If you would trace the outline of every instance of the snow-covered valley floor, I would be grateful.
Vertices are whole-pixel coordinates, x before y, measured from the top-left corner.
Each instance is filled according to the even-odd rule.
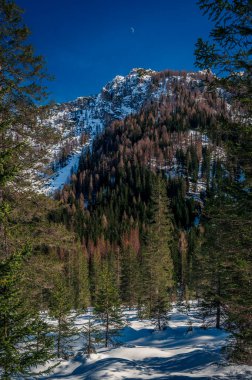
[[[163,331],[155,331],[150,321],[142,321],[136,318],[136,311],[127,311],[128,326],[122,329],[119,339],[120,343],[117,347],[103,348],[98,349],[96,354],[92,354],[90,358],[77,349],[75,356],[66,361],[62,361],[50,374],[38,377],[42,379],[85,379],[89,380],[104,379],[112,380],[123,379],[175,379],[179,380],[190,379],[236,379],[247,380],[252,379],[252,367],[241,365],[227,364],[221,348],[225,345],[228,334],[224,331],[213,328],[201,329],[199,320],[194,317],[194,312],[184,313],[174,307],[170,314],[169,327]],[[87,316],[83,315],[78,317],[76,322],[79,326],[87,322]],[[191,324],[192,330],[188,328]]]

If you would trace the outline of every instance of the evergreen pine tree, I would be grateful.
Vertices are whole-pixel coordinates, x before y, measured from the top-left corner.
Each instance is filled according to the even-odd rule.
[[[89,304],[90,297],[87,259],[85,252],[82,247],[77,246],[78,250],[77,252],[69,252],[69,256],[68,261],[69,262],[68,269],[69,283],[72,294],[73,300],[73,305],[75,310],[85,310]]]
[[[84,351],[87,355],[89,358],[91,354],[96,352],[95,346],[100,340],[100,329],[98,324],[92,312],[88,312],[88,319],[87,323],[85,323],[79,331],[80,335],[84,338],[84,345],[83,347]]]
[[[250,289],[251,273],[251,235],[249,232],[251,228],[251,194],[238,189],[238,185],[225,187],[223,194],[218,188],[218,196],[215,196],[210,200],[205,212],[207,212],[208,220],[206,227],[206,231],[203,237],[203,243],[198,251],[194,271],[195,279],[197,283],[197,292],[199,296],[203,301],[203,311],[207,316],[211,315],[215,315],[215,324],[217,328],[224,327],[228,328],[235,338],[235,343],[233,353],[236,358],[242,361],[250,361],[251,353],[252,331],[252,321],[251,317],[252,301]]]
[[[122,312],[120,304],[120,300],[114,274],[111,271],[107,263],[105,262],[101,270],[100,275],[99,282],[96,293],[96,297],[94,309],[94,312],[98,319],[100,320],[104,330],[104,337],[105,347],[109,347],[107,346],[114,343],[114,336],[118,335],[118,331],[123,325]]]
[[[45,88],[41,86],[41,81],[49,76],[45,73],[43,58],[40,56],[35,56],[33,47],[28,42],[30,31],[23,23],[22,16],[22,11],[12,0],[0,0],[0,40],[1,62],[0,70],[1,74],[0,79],[0,190],[3,190],[6,183],[11,177],[13,181],[18,179],[20,184],[22,176],[18,177],[17,175],[22,168],[31,168],[35,162],[38,162],[38,155],[41,160],[45,159],[42,141],[49,141],[54,134],[53,130],[49,127],[44,126],[40,121],[44,112],[44,107],[37,107],[36,102],[43,99],[46,95]],[[41,149],[34,149],[34,147],[41,144]],[[29,143],[33,140],[33,144]]]
[[[173,285],[173,264],[171,256],[172,236],[172,225],[171,216],[169,212],[169,205],[164,181],[157,175],[153,184],[152,203],[152,217],[148,232],[145,246],[143,249],[142,265],[143,279],[142,300],[144,307],[144,314],[153,320],[159,330],[163,328],[167,322],[167,313],[170,307],[171,293],[171,289]]]
[[[54,284],[50,298],[50,302],[49,315],[55,319],[56,319],[57,324],[54,329],[57,357],[66,357],[70,354],[72,340],[76,332],[75,325],[74,327],[75,316],[71,316],[71,309],[73,305],[73,301],[71,298],[71,290],[63,273],[57,273],[55,277]]]
[[[210,34],[210,40],[204,41],[200,38],[198,39],[195,50],[196,60],[196,65],[203,69],[211,69],[218,70],[218,74],[222,73],[222,75],[215,79],[218,85],[225,86],[232,91],[235,87],[237,97],[245,103],[251,103],[251,38],[252,34],[251,21],[251,4],[250,0],[231,1],[227,0],[220,0],[216,2],[209,0],[199,0],[198,4],[203,13],[208,15],[209,19],[213,22],[213,27]],[[242,71],[243,75],[238,74]]]
[[[141,286],[140,282],[141,278],[140,273],[140,268],[139,261],[137,255],[132,248],[128,247],[128,248],[123,250],[122,257],[122,269],[121,284],[120,289],[122,302],[130,308],[138,304],[139,296],[139,291]]]
[[[14,253],[0,263],[0,363],[0,367],[2,371],[2,379],[11,379],[15,376],[28,374],[32,367],[44,363],[53,357],[53,350],[52,339],[48,336],[49,329],[48,325],[42,320],[37,312],[29,306],[22,290],[22,268],[25,263],[25,259],[30,251],[26,248],[21,251]]]
[[[227,303],[225,309],[229,321],[228,328],[235,338],[236,342],[234,349],[235,355],[239,360],[251,363],[252,345],[252,295],[250,290],[252,266],[251,254],[252,240],[251,234],[252,224],[251,220],[252,212],[252,200],[251,193],[244,193],[242,190],[242,195],[238,195],[237,203],[231,204],[228,201],[223,208],[223,213],[228,222],[223,224],[221,214],[218,223],[220,227],[219,231],[223,246],[226,252],[226,258],[225,269],[228,273],[230,284],[226,299]],[[236,233],[237,237],[233,239]],[[229,232],[227,235],[227,229]]]
[[[251,217],[252,213],[251,199],[252,168],[251,163],[252,153],[251,144],[252,138],[251,115],[252,110],[251,103],[251,69],[251,38],[252,34],[251,21],[251,0],[231,1],[221,0],[217,2],[209,0],[200,0],[199,5],[203,12],[208,15],[213,23],[209,41],[198,40],[195,52],[197,65],[201,68],[218,70],[222,75],[217,76],[207,83],[211,90],[222,87],[229,91],[231,95],[230,101],[235,100],[236,117],[234,121],[222,122],[217,129],[217,136],[225,140],[229,162],[237,164],[244,170],[246,180],[237,192],[238,185],[233,183],[221,187],[214,184],[212,191],[217,190],[218,194],[213,193],[211,204],[207,211],[207,225],[205,242],[202,246],[201,266],[207,275],[207,292],[203,291],[203,297],[212,303],[214,301],[217,308],[216,325],[219,325],[219,315],[221,310],[225,311],[229,328],[235,337],[235,356],[240,360],[251,361],[252,332],[251,319],[251,271]],[[236,171],[233,165],[229,165],[229,173]]]

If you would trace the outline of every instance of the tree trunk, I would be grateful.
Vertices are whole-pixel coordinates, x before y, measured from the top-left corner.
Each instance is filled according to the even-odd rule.
[[[90,331],[89,329],[88,336],[88,344],[87,353],[89,357],[91,353],[91,340]]]
[[[106,325],[105,340],[105,347],[108,347],[109,333],[109,316],[107,312],[106,314]]]
[[[217,294],[218,296],[216,308],[216,328],[219,329],[220,329],[220,324],[221,310],[221,306],[220,297],[221,293],[220,288],[221,290],[220,278],[220,274],[218,277],[218,283]]]
[[[219,329],[220,329],[220,322],[221,312],[221,308],[220,301],[217,302],[216,313],[216,328]]]
[[[160,332],[161,328],[161,319],[159,311],[158,312],[158,329]]]
[[[61,342],[61,318],[59,318],[58,321],[58,331],[57,346],[57,357],[60,358],[60,354]]]

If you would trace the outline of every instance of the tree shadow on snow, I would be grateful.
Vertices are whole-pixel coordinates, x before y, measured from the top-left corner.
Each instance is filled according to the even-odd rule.
[[[118,368],[128,375],[123,376],[119,379],[137,380],[141,379],[141,375],[147,378],[156,375],[159,380],[171,379],[182,380],[188,380],[192,378],[192,376],[202,369],[206,370],[208,366],[219,360],[219,354],[216,352],[207,353],[202,350],[196,350],[186,354],[178,354],[171,357],[152,357],[141,360],[131,360],[120,358],[106,358],[89,363],[83,356],[77,357],[74,360],[74,366],[76,367],[71,373],[65,374],[55,374],[52,376],[45,377],[42,379],[65,379],[69,378],[74,379],[79,379],[96,380],[101,379],[101,370],[102,372],[102,379],[112,380],[114,371],[118,379],[119,370]],[[204,376],[197,376],[197,380],[224,379],[226,378],[222,376],[215,375],[214,377]],[[135,377],[130,377],[130,371],[137,371],[140,373]],[[183,372],[176,374],[171,374],[175,372]],[[79,361],[79,366],[75,366]]]

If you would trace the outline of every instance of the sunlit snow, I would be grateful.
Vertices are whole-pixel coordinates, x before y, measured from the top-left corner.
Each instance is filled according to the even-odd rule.
[[[83,345],[83,340],[79,339],[75,343],[75,354],[67,360],[62,360],[50,375],[39,376],[39,379],[67,379],[71,380],[78,379],[96,380],[101,379],[115,380],[124,379],[176,379],[180,380],[193,379],[234,379],[248,380],[252,378],[252,368],[244,365],[235,365],[227,362],[225,356],[222,352],[222,348],[226,343],[228,335],[224,330],[219,330],[212,327],[205,329],[200,328],[202,321],[197,318],[197,308],[193,307],[189,310],[173,307],[170,316],[169,326],[163,331],[155,331],[150,321],[137,319],[136,310],[125,311],[124,315],[127,319],[127,326],[122,329],[117,339],[117,347],[98,348],[96,353],[87,358],[84,352],[80,349]],[[76,325],[80,327],[87,322],[87,315],[83,314],[77,318]]]

